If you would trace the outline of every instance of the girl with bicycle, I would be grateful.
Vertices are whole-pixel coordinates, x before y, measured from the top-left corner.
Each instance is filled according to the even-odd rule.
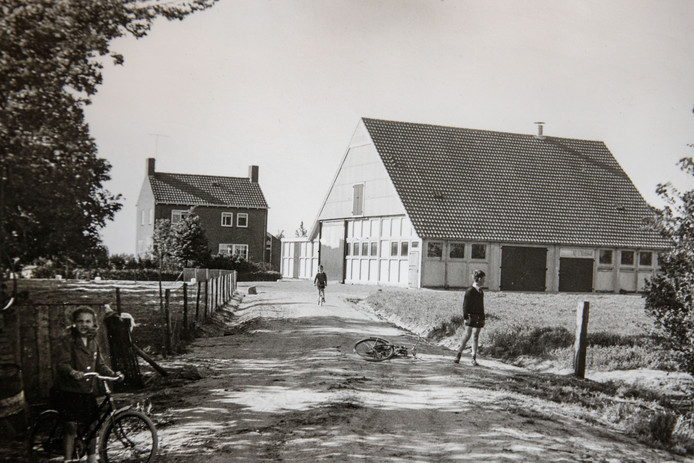
[[[484,271],[476,269],[473,273],[473,286],[467,289],[464,296],[463,307],[463,313],[464,323],[466,330],[457,353],[454,363],[459,363],[462,355],[462,353],[471,337],[473,341],[472,346],[472,356],[471,363],[474,367],[478,365],[476,358],[478,350],[479,336],[481,330],[485,324],[484,295],[482,288],[485,282],[486,275]]]
[[[96,415],[98,407],[96,397],[98,393],[97,380],[93,378],[85,378],[85,373],[94,372],[107,376],[123,376],[119,373],[114,373],[104,362],[96,338],[97,328],[95,311],[86,306],[80,306],[72,314],[73,324],[68,333],[61,341],[57,354],[55,369],[56,373],[55,383],[52,392],[52,400],[65,419],[66,426],[63,444],[65,462],[78,460],[72,460],[74,453],[74,441],[78,425],[87,426]],[[95,438],[88,442],[87,449],[88,463],[97,463]]]

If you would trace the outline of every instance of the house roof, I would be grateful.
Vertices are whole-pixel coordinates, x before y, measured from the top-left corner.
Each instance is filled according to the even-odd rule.
[[[249,178],[183,174],[155,172],[148,177],[157,204],[171,204],[191,206],[214,206],[248,208],[269,208],[258,183],[251,182]]]
[[[650,208],[603,142],[478,130],[363,118],[365,125],[418,235],[424,238],[475,240],[527,243],[644,248],[665,248],[668,243],[656,232],[645,227],[643,219],[653,214]]]

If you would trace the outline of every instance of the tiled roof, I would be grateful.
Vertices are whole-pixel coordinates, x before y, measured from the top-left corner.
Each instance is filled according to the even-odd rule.
[[[652,214],[648,205],[603,142],[508,133],[370,119],[364,118],[364,123],[403,203],[419,237],[525,243],[647,248],[663,248],[668,244],[655,232],[644,227],[643,219]]]
[[[149,176],[150,184],[157,204],[172,204],[194,206],[217,206],[247,208],[269,208],[259,185],[251,182],[249,178],[196,175],[155,172]]]

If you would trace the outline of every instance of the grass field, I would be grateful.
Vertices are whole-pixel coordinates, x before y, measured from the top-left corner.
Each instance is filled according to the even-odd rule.
[[[658,347],[652,321],[645,315],[643,298],[639,295],[593,294],[563,293],[559,294],[495,292],[487,291],[485,295],[486,327],[481,331],[480,340],[484,354],[521,364],[548,362],[559,369],[571,367],[577,308],[585,302],[590,302],[588,334],[589,349],[587,362],[588,369],[605,370],[645,368],[674,369],[670,353]],[[373,294],[365,301],[378,312],[387,317],[394,317],[402,321],[402,325],[427,334],[432,339],[452,338],[457,340],[461,335],[463,291],[384,289]]]

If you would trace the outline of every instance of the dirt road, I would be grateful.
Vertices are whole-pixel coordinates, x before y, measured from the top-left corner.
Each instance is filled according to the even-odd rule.
[[[414,337],[383,322],[346,299],[365,297],[373,288],[330,285],[327,306],[317,307],[310,282],[285,282],[257,284],[258,295],[247,295],[231,320],[240,329],[234,335],[197,340],[189,353],[178,360],[179,364],[196,365],[204,378],[166,389],[156,395],[163,461],[206,463],[237,461],[444,462],[454,461],[633,462],[684,461],[667,453],[653,450],[596,422],[591,425],[568,418],[565,405],[536,401],[500,387],[514,371],[510,367],[482,358],[480,367],[471,367],[465,356],[461,365],[452,364],[452,352],[436,346],[423,345],[419,359],[396,359],[380,363],[365,362],[351,352],[356,339],[377,334],[399,343],[413,343]]]

